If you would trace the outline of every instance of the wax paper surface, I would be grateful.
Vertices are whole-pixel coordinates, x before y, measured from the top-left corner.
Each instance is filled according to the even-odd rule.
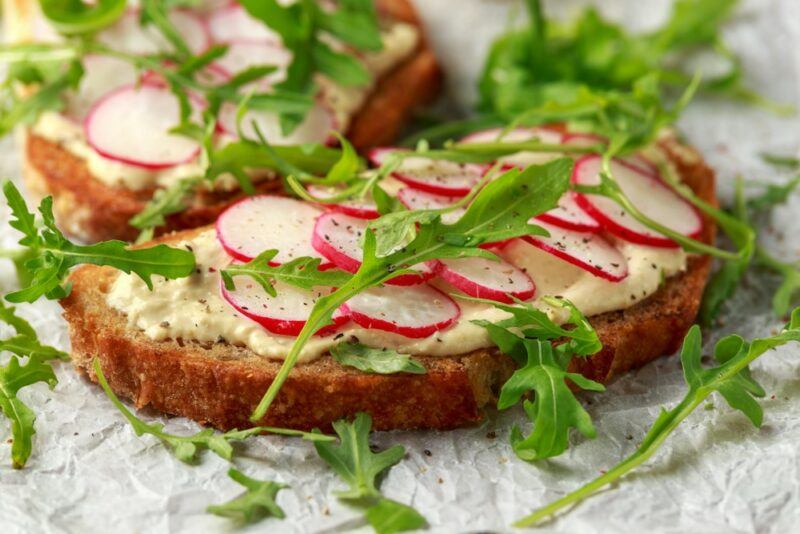
[[[52,391],[42,384],[23,390],[20,396],[38,413],[33,454],[25,470],[15,471],[10,467],[7,421],[0,419],[0,532],[224,532],[234,529],[229,521],[205,513],[206,506],[235,497],[241,489],[226,476],[227,463],[207,453],[196,467],[178,462],[152,437],[139,438],[98,387],[77,376],[69,364],[55,364],[60,384]],[[653,459],[618,486],[607,490],[541,529],[554,532],[793,532],[800,523],[800,347],[789,345],[758,360],[753,374],[767,389],[764,426],[758,430],[717,396],[682,425]],[[662,406],[675,404],[685,391],[677,358],[665,358],[615,381],[604,394],[583,396],[599,431],[596,440],[573,439],[571,449],[558,459],[530,466],[516,458],[508,445],[509,428],[526,422],[519,409],[493,415],[480,427],[450,432],[381,433],[373,437],[376,445],[405,444],[408,456],[388,474],[381,487],[388,496],[417,508],[427,519],[433,532],[508,531],[512,521],[585,482],[633,451]],[[331,493],[343,486],[306,442],[261,436],[238,448],[237,465],[252,477],[282,481],[292,486],[277,497],[288,518],[282,522],[267,520],[246,531],[315,532],[369,530],[359,513],[337,502]],[[728,199],[735,174],[763,183],[787,178],[760,162],[758,152],[799,153],[800,120],[778,118],[741,105],[702,99],[695,102],[680,123],[681,130],[718,172],[721,198]],[[792,0],[753,0],[744,2],[724,33],[734,50],[742,56],[749,83],[771,99],[800,105],[800,4]],[[518,2],[494,0],[429,0],[417,2],[448,75],[448,89],[453,105],[467,106],[474,96],[474,82],[489,40],[520,12]],[[732,330],[748,337],[769,334],[782,324],[770,314],[768,301],[776,280],[767,275],[749,276],[710,340]],[[800,257],[800,194],[775,211],[765,237],[768,247],[784,258]],[[640,30],[652,27],[666,16],[671,2],[664,0],[595,1],[608,16]],[[66,326],[55,302],[20,307],[47,343],[68,349]],[[18,179],[20,174],[12,141],[0,143],[0,175]],[[0,245],[9,246],[17,239],[7,226],[8,214],[4,206],[0,215]],[[568,14],[581,4],[574,1],[546,2],[549,13]],[[165,420],[170,431],[188,433],[198,430],[194,423],[177,418]],[[15,284],[9,265],[0,265],[0,284],[4,292]],[[148,420],[160,420],[157,414],[143,413]]]

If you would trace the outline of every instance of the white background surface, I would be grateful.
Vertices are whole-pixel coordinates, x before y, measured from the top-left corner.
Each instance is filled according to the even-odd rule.
[[[68,364],[56,364],[59,383],[54,392],[39,384],[20,394],[39,414],[33,454],[25,471],[11,470],[7,423],[0,420],[0,533],[25,532],[219,532],[231,530],[230,522],[203,513],[206,506],[238,495],[238,486],[226,478],[227,463],[208,453],[195,468],[176,461],[153,437],[138,438],[98,388],[77,377]],[[792,532],[800,521],[800,347],[788,347],[762,358],[755,367],[755,376],[766,388],[765,425],[757,431],[740,413],[733,413],[719,397],[686,421],[654,459],[618,487],[606,491],[542,529],[555,532],[647,531],[652,532]],[[490,530],[505,531],[514,519],[578,486],[631,452],[663,405],[673,405],[684,393],[678,359],[663,359],[614,383],[605,394],[587,396],[588,408],[600,433],[594,441],[575,439],[569,452],[552,461],[532,466],[516,459],[507,443],[509,426],[524,419],[518,411],[491,417],[483,426],[454,432],[383,433],[374,437],[378,445],[405,444],[409,454],[382,483],[386,494],[423,512],[435,532]],[[343,486],[316,455],[311,444],[261,436],[236,449],[243,454],[236,464],[255,478],[275,479],[292,485],[277,498],[289,518],[282,522],[270,520],[251,527],[251,531],[327,532],[365,527],[359,513],[338,504],[330,492]],[[778,180],[782,177],[758,161],[758,151],[797,152],[800,147],[800,119],[783,120],[727,102],[697,101],[680,124],[684,132],[718,170],[722,195],[727,196],[736,172],[754,180]],[[751,83],[770,98],[800,104],[800,6],[792,0],[746,1],[724,33],[735,50],[742,55]],[[461,103],[468,103],[488,40],[506,25],[508,8],[517,2],[494,0],[430,0],[418,3],[448,73],[450,95]],[[767,300],[774,279],[752,275],[731,306],[724,329],[748,335],[766,334],[780,324],[769,315]],[[602,1],[602,12],[637,29],[651,27],[668,13],[668,0]],[[800,257],[798,198],[775,212],[769,244],[789,259]],[[48,343],[67,349],[67,334],[56,304],[44,302],[21,309]],[[0,175],[18,178],[19,171],[11,142],[0,143]],[[5,208],[0,216],[0,244],[7,246],[13,242]],[[570,13],[580,2],[546,2],[549,12]],[[167,426],[177,432],[196,432],[195,424],[176,418]],[[0,286],[6,292],[13,282],[10,267],[1,265]]]

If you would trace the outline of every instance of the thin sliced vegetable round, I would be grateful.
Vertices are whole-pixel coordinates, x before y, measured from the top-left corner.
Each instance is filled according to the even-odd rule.
[[[409,287],[380,286],[365,290],[348,301],[342,308],[353,321],[364,328],[383,330],[411,338],[424,338],[448,327],[457,321],[461,312],[457,304],[444,293],[426,284]]]
[[[508,303],[513,303],[514,299],[523,300],[528,300],[534,296],[536,289],[534,282],[524,271],[504,260],[496,261],[478,257],[469,257],[465,258],[439,260],[437,274],[443,279],[469,296],[488,299]]]
[[[598,135],[587,133],[571,133],[565,135],[564,143],[575,146],[591,146],[601,144],[606,144],[607,140],[603,137]],[[650,173],[659,174],[658,166],[645,156],[639,152],[619,158],[622,161]]]
[[[162,52],[168,52],[173,50],[173,46],[152,25],[144,28],[139,23],[139,10],[130,10],[111,27],[101,32],[98,36],[99,41],[115,49],[137,55],[150,55]],[[168,18],[193,54],[198,55],[207,49],[212,42],[206,25],[200,17],[190,11],[181,9],[174,9],[169,12]]]
[[[235,290],[229,290],[221,283],[221,292],[224,299],[243,315],[255,321],[274,334],[289,336],[297,336],[307,321],[311,310],[318,299],[330,293],[331,288],[317,288],[312,291],[302,289],[277,281],[273,284],[278,295],[274,297],[268,294],[257,282],[246,276],[238,276],[233,278],[236,285]],[[315,334],[322,335],[330,333],[349,320],[347,315],[338,310],[333,315],[333,324],[322,328]]]
[[[627,261],[620,251],[611,243],[598,234],[586,232],[579,232],[555,226],[539,220],[534,222],[550,233],[549,237],[532,235],[524,236],[523,239],[534,246],[579,267],[595,276],[614,282],[620,281],[627,277],[628,273]]]
[[[331,211],[336,211],[344,214],[363,219],[373,219],[380,216],[374,203],[371,199],[346,199],[332,203],[321,203],[320,206]],[[319,199],[325,199],[330,198],[338,194],[340,190],[334,187],[327,187],[312,185],[308,187],[308,192],[313,196]]]
[[[683,235],[694,238],[699,236],[703,229],[703,220],[697,210],[669,187],[656,175],[650,174],[635,166],[619,161],[611,161],[611,172],[613,177],[629,200],[647,217]],[[598,195],[576,194],[576,200],[581,207],[601,224],[608,231],[630,242],[660,247],[675,247],[679,246],[673,240],[637,221],[618,204],[609,198]],[[584,185],[600,185],[601,157],[592,155],[583,158],[577,162],[572,177],[573,183]]]
[[[320,216],[315,224],[312,242],[314,249],[342,270],[352,273],[357,272],[361,265],[363,254],[362,243],[364,234],[367,230],[368,221],[339,213],[329,212]],[[435,273],[426,263],[412,267],[417,273],[402,274],[388,281],[387,284],[406,286],[420,284],[433,277]]]
[[[316,219],[322,212],[313,205],[290,198],[270,195],[259,195],[245,198],[233,205],[221,214],[216,223],[216,232],[218,240],[228,254],[240,261],[249,261],[265,250],[275,249],[280,252],[269,262],[274,265],[279,265],[300,257],[322,258],[321,268],[327,268],[331,266],[311,245],[311,239]]]
[[[245,112],[241,124],[243,133],[246,138],[254,140],[259,138],[253,123],[255,122],[268,143],[275,145],[287,145],[309,143],[325,143],[330,141],[330,132],[336,129],[334,117],[326,108],[318,104],[307,113],[302,123],[286,136],[282,133],[278,114],[270,111],[251,109]],[[219,125],[223,132],[233,136],[237,136],[237,105],[227,102],[221,106],[219,117]]]
[[[405,157],[393,174],[394,178],[403,182],[412,188],[440,195],[462,197],[466,195],[480,182],[485,171],[485,166],[474,164],[466,164],[443,160],[436,160],[418,156]],[[370,151],[369,158],[374,165],[379,166],[392,154],[401,149],[385,148]]]
[[[208,19],[208,26],[211,36],[215,42],[222,42],[226,43],[239,40],[245,40],[257,42],[281,43],[281,37],[263,23],[250,16],[242,6],[232,5],[215,11]]]
[[[582,209],[575,199],[573,192],[568,191],[559,199],[557,207],[539,216],[539,220],[547,222],[563,228],[580,231],[596,232],[600,230],[601,226],[595,219]]]
[[[404,206],[411,210],[432,209],[444,209],[459,201],[458,197],[438,195],[424,191],[419,190],[409,187],[398,190],[397,198]],[[441,220],[446,224],[451,224],[455,222],[466,212],[466,208],[458,208],[443,214]]]
[[[136,69],[130,62],[109,56],[99,55],[89,55],[83,58],[82,64],[84,71],[78,90],[74,95],[69,96],[68,110],[71,117],[83,119],[94,104],[101,98],[112,90],[135,83],[139,77]]]
[[[278,43],[251,41],[234,41],[229,43],[227,52],[213,64],[229,76],[233,76],[251,67],[275,66],[277,70],[257,80],[254,86],[263,90],[268,87],[282,81],[286,78],[286,70],[292,59],[292,53]],[[249,84],[246,88],[252,87]]]
[[[180,123],[180,106],[177,98],[166,88],[150,85],[135,86],[129,85],[110,92],[91,108],[84,122],[84,130],[88,143],[102,156],[131,165],[156,170],[188,162],[198,155],[200,147],[196,142],[186,137],[169,133],[169,129]]]
[[[502,128],[494,128],[473,133],[461,139],[461,143],[521,142],[537,139],[540,143],[551,145],[558,145],[563,143],[563,136],[559,131],[544,127],[532,127],[530,128],[516,128],[504,133]],[[514,154],[500,158],[500,161],[506,164],[524,168],[531,165],[546,163],[565,155],[558,152],[537,152],[529,151]]]

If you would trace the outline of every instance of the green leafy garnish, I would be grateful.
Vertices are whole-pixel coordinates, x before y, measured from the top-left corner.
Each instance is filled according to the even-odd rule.
[[[348,489],[335,492],[337,497],[349,503],[366,509],[366,518],[378,533],[408,530],[422,527],[426,520],[417,512],[411,508],[383,497],[378,490],[378,477],[398,462],[405,454],[405,449],[398,445],[377,453],[372,452],[369,443],[369,436],[372,420],[367,413],[358,413],[353,422],[337,421],[333,426],[340,439],[340,444],[324,443],[314,443],[319,456],[349,485]]]
[[[228,472],[229,477],[247,489],[244,494],[223,504],[208,506],[206,510],[210,513],[220,516],[230,518],[241,524],[254,523],[266,517],[284,518],[285,514],[275,501],[277,494],[280,490],[289,486],[271,481],[262,481],[251,478],[232,467]]]
[[[7,351],[13,354],[5,367],[0,367],[0,409],[11,422],[12,438],[12,464],[14,468],[23,468],[32,451],[32,437],[35,432],[34,426],[35,418],[33,411],[15,396],[20,389],[38,382],[46,382],[51,388],[55,386],[57,380],[51,366],[46,361],[54,359],[68,360],[68,355],[60,350],[41,344],[32,326],[25,320],[17,315],[14,307],[7,307],[0,299],[0,320],[13,328],[16,335],[0,341],[0,351]],[[27,363],[21,364],[22,357],[28,357]]]
[[[714,392],[719,392],[732,408],[740,411],[756,426],[761,426],[762,410],[754,397],[764,397],[764,391],[750,375],[749,364],[768,351],[786,343],[800,340],[800,308],[793,311],[790,322],[780,334],[766,338],[756,339],[749,343],[735,335],[723,337],[715,346],[714,355],[718,365],[704,369],[701,364],[702,352],[701,335],[699,327],[695,325],[689,331],[684,341],[681,353],[684,377],[689,389],[682,401],[668,411],[663,409],[636,451],[621,462],[591,482],[520,520],[514,525],[521,527],[530,526],[563,509],[591,496],[604,487],[615,482],[649,459],[682,421],[686,418]]]
[[[318,299],[304,327],[298,335],[278,373],[251,417],[252,422],[258,421],[263,417],[294,366],[303,347],[314,333],[331,322],[333,312],[348,300],[365,289],[375,286],[406,272],[415,265],[436,259],[470,256],[494,257],[491,253],[478,247],[483,243],[502,240],[533,233],[543,233],[542,229],[527,223],[531,218],[554,207],[567,188],[573,162],[565,157],[540,166],[532,166],[522,171],[513,168],[479,191],[466,212],[458,221],[449,225],[441,222],[441,214],[446,210],[426,210],[406,213],[406,219],[391,213],[371,222],[370,227],[376,230],[366,232],[362,264],[357,273],[334,292]],[[405,227],[404,233],[410,236],[398,250],[396,239],[399,234],[395,229],[400,225]],[[393,224],[385,225],[386,218],[391,218]],[[392,227],[393,231],[381,231]]]
[[[31,281],[27,287],[8,294],[5,298],[11,302],[33,302],[43,295],[50,299],[63,298],[69,293],[70,285],[63,285],[70,269],[79,264],[90,264],[110,266],[128,273],[135,273],[152,289],[152,275],[159,275],[171,279],[185,277],[192,273],[195,267],[194,257],[190,252],[169,247],[163,244],[147,248],[129,249],[127,243],[120,241],[107,241],[91,245],[77,245],[68,240],[56,226],[52,211],[52,197],[46,197],[39,206],[43,227],[40,228],[21,195],[12,182],[6,181],[3,185],[3,191],[12,213],[11,226],[24,235],[18,242],[30,251],[31,255],[24,264],[24,268],[31,273]]]
[[[112,24],[124,14],[127,4],[126,0],[100,0],[96,2],[86,3],[80,0],[39,0],[42,12],[54,28],[60,33],[67,35],[81,35],[95,33]]]
[[[425,374],[426,370],[424,366],[409,355],[400,353],[394,350],[385,348],[377,349],[358,343],[341,343],[329,349],[332,356],[338,363],[369,373],[386,374],[402,373]]]
[[[220,272],[220,273],[227,290],[235,290],[234,278],[238,276],[247,276],[258,282],[268,294],[274,297],[278,294],[273,285],[276,280],[310,291],[316,287],[334,287],[342,285],[348,281],[352,275],[338,270],[319,270],[320,258],[302,257],[296,258],[286,263],[273,267],[269,263],[279,250],[271,249],[263,252],[248,263],[230,265]]]
[[[515,405],[529,392],[535,393],[533,401],[525,400],[523,404],[526,414],[533,424],[533,432],[525,438],[517,425],[512,429],[511,444],[516,454],[523,460],[537,460],[560,455],[567,447],[571,428],[576,428],[587,438],[595,438],[596,432],[590,417],[569,387],[570,383],[584,390],[604,391],[603,385],[567,370],[574,355],[587,356],[600,350],[602,346],[594,329],[573,304],[565,300],[546,298],[545,303],[568,311],[567,328],[554,323],[544,312],[522,302],[515,306],[471,298],[469,300],[489,303],[512,314],[511,318],[495,323],[480,320],[474,322],[488,330],[491,339],[501,352],[515,360],[519,367],[501,388],[497,408],[503,410]]]
[[[257,427],[241,430],[233,430],[223,433],[218,433],[210,428],[206,428],[191,436],[177,436],[163,431],[164,425],[160,423],[147,423],[139,419],[123,404],[110,387],[103,373],[99,360],[95,359],[93,363],[93,370],[101,387],[115,406],[129,422],[137,436],[148,434],[157,438],[181,461],[187,463],[195,463],[198,453],[204,450],[210,450],[225,460],[231,460],[233,453],[231,442],[244,440],[252,436],[267,433],[277,434],[300,438],[317,443],[321,442],[332,441],[334,437],[318,433],[312,433],[289,429],[270,427]]]

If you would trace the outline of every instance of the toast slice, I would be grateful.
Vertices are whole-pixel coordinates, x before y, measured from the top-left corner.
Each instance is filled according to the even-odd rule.
[[[67,150],[57,143],[26,130],[20,133],[20,147],[24,180],[30,192],[41,197],[51,195],[54,199],[54,212],[60,225],[66,233],[89,242],[113,239],[134,240],[140,231],[129,224],[129,220],[143,209],[155,189],[132,190],[111,186],[93,176],[84,159]],[[392,144],[415,110],[435,98],[441,86],[442,76],[434,54],[423,36],[415,50],[402,62],[378,79],[366,101],[350,123],[346,135],[356,148],[362,151],[376,146]],[[243,196],[240,190],[225,192],[197,192],[187,210],[169,217],[167,226],[159,229],[159,233],[198,227],[213,222],[226,207]],[[376,0],[380,12],[395,20],[413,24],[422,34],[420,22],[410,0]],[[5,0],[12,24],[22,24],[31,14],[31,0]],[[261,192],[280,186],[278,179],[259,184]]]
[[[71,295],[61,302],[69,325],[75,367],[96,381],[91,363],[97,356],[110,385],[117,394],[133,400],[138,407],[150,406],[165,413],[183,416],[223,429],[251,427],[248,417],[275,376],[282,362],[261,358],[245,348],[221,343],[204,344],[182,339],[155,341],[128,327],[126,317],[106,304],[106,295],[118,272],[110,268],[87,266],[76,270],[70,278],[74,285]],[[364,411],[370,413],[377,429],[449,429],[481,421],[484,407],[493,402],[497,390],[513,371],[513,361],[494,350],[486,349],[449,357],[417,357],[429,371],[425,374],[374,375],[343,367],[328,354],[312,362],[295,367],[262,424],[304,429],[329,428],[333,421]],[[686,272],[668,279],[658,291],[645,300],[625,310],[601,314],[590,318],[604,346],[601,352],[585,360],[575,361],[575,370],[603,384],[619,374],[677,350],[685,334],[694,321],[711,265],[710,257],[691,256]],[[670,143],[663,145],[685,182],[704,200],[715,203],[713,173],[693,151]],[[192,230],[161,237],[161,242],[175,242],[190,236]],[[703,241],[713,242],[715,230],[711,221],[707,221]]]

